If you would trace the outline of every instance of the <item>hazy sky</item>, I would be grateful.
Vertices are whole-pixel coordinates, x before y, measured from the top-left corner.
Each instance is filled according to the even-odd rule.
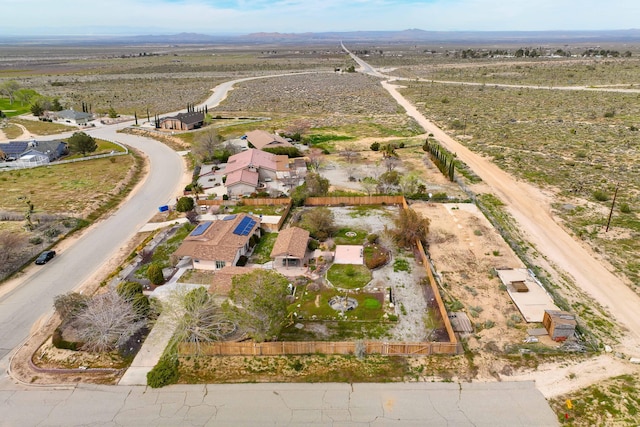
[[[414,28],[426,30],[566,30],[627,29],[640,27],[640,1],[636,0],[416,0],[137,0],[0,0],[1,25],[0,34],[8,35],[75,34],[162,34],[184,32],[196,32],[206,34],[268,32],[298,33],[312,31],[400,30]]]

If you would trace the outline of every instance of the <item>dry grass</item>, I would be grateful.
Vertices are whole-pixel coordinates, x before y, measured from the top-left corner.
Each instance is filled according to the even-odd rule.
[[[105,158],[74,163],[6,172],[0,173],[0,192],[5,195],[0,202],[0,211],[12,211],[23,212],[25,203],[17,198],[22,196],[28,197],[35,206],[36,213],[58,214],[76,216],[105,202],[119,192],[123,182],[130,173],[134,162],[133,156],[128,155],[109,158]]]
[[[24,126],[28,131],[36,135],[53,135],[66,132],[72,131],[78,128],[74,127],[68,126],[62,124],[29,120],[22,119],[16,118],[12,118],[10,122]],[[22,132],[20,129],[20,135]]]

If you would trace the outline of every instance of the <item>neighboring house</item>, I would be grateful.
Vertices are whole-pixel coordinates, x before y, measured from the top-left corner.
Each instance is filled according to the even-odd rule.
[[[251,238],[253,235],[260,236],[260,219],[251,215],[243,213],[235,215],[229,215],[220,220],[202,222],[187,236],[180,247],[176,250],[175,254],[180,257],[190,257],[194,268],[208,270],[218,270],[228,266],[235,266],[239,259],[249,251]]]
[[[32,151],[37,152],[43,154],[47,157],[49,161],[54,161],[58,159],[64,155],[69,154],[68,145],[65,141],[57,140],[53,140],[51,141],[34,141],[29,144],[32,149],[28,151]]]
[[[229,157],[224,172],[226,176],[225,185],[230,196],[237,196],[254,192],[261,183],[270,182],[277,178],[277,172],[287,170],[288,158],[286,155],[276,155],[255,149],[250,149]]]
[[[268,132],[261,130],[255,130],[246,133],[246,139],[255,149],[262,150],[266,148],[287,147],[293,147],[293,145],[281,136],[272,134]]]
[[[25,141],[11,141],[7,143],[0,143],[0,150],[4,155],[4,161],[14,161],[18,159],[29,150],[29,143]]]
[[[194,112],[180,113],[175,116],[162,118],[159,125],[161,129],[186,131],[199,128],[203,126],[205,117],[205,112]]]
[[[290,227],[279,232],[270,256],[273,258],[276,265],[291,266],[299,266],[302,264],[306,254],[308,242],[310,234],[308,231],[298,227]]]
[[[93,119],[93,115],[89,113],[81,112],[71,109],[67,110],[64,110],[53,112],[48,113],[49,117],[62,122],[69,123],[77,125],[86,125],[89,121]]]

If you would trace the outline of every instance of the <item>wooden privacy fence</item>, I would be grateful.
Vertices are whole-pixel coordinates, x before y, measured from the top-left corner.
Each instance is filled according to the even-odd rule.
[[[461,347],[458,343],[440,342],[340,342],[327,342],[319,341],[297,342],[285,341],[281,342],[216,342],[200,344],[197,352],[194,343],[180,343],[179,348],[179,353],[184,356],[196,354],[207,356],[266,356],[320,354],[340,354],[344,355],[355,354],[363,349],[365,354],[378,354],[391,356],[395,355],[402,356],[426,356],[436,354],[447,354],[454,355],[461,352]]]
[[[217,199],[215,200],[201,199],[197,201],[197,204],[201,206],[217,206],[221,205],[230,206],[240,205],[251,206],[272,206],[287,205],[291,203],[291,198],[244,198],[239,200],[223,200]]]
[[[304,206],[316,206],[357,205],[403,204],[404,196],[343,196],[341,197],[309,197],[305,199]]]

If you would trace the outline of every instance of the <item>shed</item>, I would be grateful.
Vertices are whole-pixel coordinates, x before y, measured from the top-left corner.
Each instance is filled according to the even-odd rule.
[[[298,227],[291,227],[281,231],[278,235],[273,247],[271,254],[271,258],[280,259],[283,266],[296,266],[300,265],[305,257],[306,253],[309,236],[309,232],[308,231]]]
[[[574,335],[577,322],[574,315],[566,311],[554,310],[545,310],[543,318],[543,324],[548,332],[549,336],[554,340],[559,341],[564,340]]]

